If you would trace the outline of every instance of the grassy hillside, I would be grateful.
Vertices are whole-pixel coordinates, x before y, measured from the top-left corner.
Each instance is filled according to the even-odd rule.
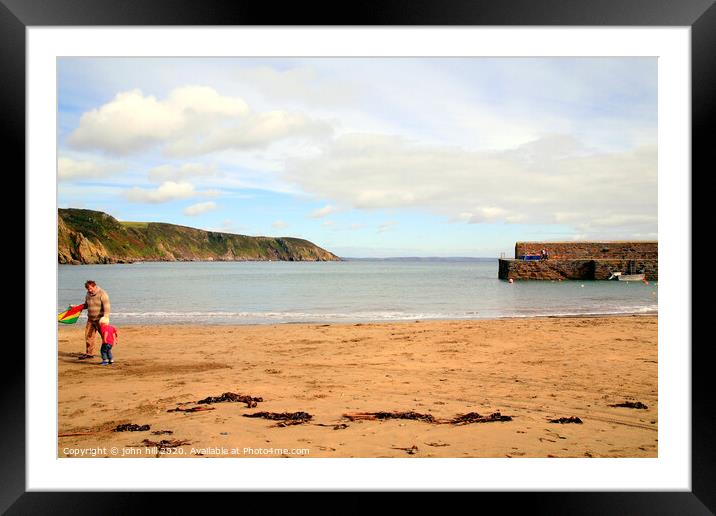
[[[334,261],[340,258],[306,240],[287,237],[282,238],[258,237],[207,231],[171,224],[147,222],[121,222],[104,212],[76,209],[59,209],[58,214],[58,262],[74,264],[91,263],[122,263],[138,261],[197,261],[206,260],[229,261],[264,260],[303,261]]]

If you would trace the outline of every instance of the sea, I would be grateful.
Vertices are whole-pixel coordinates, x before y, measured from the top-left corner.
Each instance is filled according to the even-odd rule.
[[[338,262],[144,262],[104,265],[58,265],[57,312],[85,301],[85,280],[92,279],[110,295],[111,320],[114,325],[176,324],[204,324],[349,323],[453,319],[489,319],[513,317],[561,316],[658,313],[658,283],[603,281],[517,281],[513,283],[498,279],[498,260],[489,258],[402,258],[398,259],[348,259]]]

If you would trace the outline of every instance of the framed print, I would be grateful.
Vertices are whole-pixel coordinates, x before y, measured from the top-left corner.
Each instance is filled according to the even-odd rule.
[[[456,2],[449,10],[427,2],[420,11],[396,1],[347,17],[332,11],[282,11],[142,5],[16,2],[1,5],[7,150],[26,172],[26,353],[4,365],[7,443],[1,506],[11,514],[81,507],[95,513],[110,503],[133,511],[132,491],[415,491],[518,492],[539,512],[615,511],[706,514],[714,510],[712,424],[705,344],[694,331],[712,302],[694,297],[702,265],[691,245],[706,217],[693,210],[695,171],[711,158],[715,13],[712,1],[666,6],[551,3],[537,10],[527,2],[476,5]]]

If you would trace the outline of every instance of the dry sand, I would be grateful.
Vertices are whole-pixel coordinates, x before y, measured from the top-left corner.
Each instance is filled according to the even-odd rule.
[[[84,348],[82,319],[76,326],[59,328],[58,384],[58,456],[147,457],[657,457],[657,316],[625,316],[619,317],[552,318],[349,324],[296,324],[237,326],[120,326],[120,342],[114,349],[115,364],[98,366],[99,359],[77,359]],[[444,420],[470,412],[511,416],[513,420],[459,425],[411,420],[351,420],[342,416],[346,413],[412,411]],[[202,405],[214,409],[191,413],[167,411],[198,406],[195,401],[227,392],[264,398],[255,409],[237,401]],[[299,425],[281,427],[267,419],[242,417],[254,412],[309,412],[313,420]],[[151,425],[148,431],[113,432],[117,424]],[[157,447],[142,441],[185,441],[175,448]],[[550,424],[549,418],[578,417],[584,423]],[[647,409],[610,407],[623,401],[642,402]],[[173,433],[151,434],[162,429]]]

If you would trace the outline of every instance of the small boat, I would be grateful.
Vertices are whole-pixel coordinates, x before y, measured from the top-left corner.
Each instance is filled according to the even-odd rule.
[[[644,272],[639,274],[625,274],[619,275],[617,279],[620,281],[643,281],[645,280],[645,276]]]
[[[628,266],[629,270],[629,273],[616,272],[612,272],[612,273],[609,279],[616,279],[620,281],[645,281],[645,272],[636,272],[636,261],[631,259]]]

